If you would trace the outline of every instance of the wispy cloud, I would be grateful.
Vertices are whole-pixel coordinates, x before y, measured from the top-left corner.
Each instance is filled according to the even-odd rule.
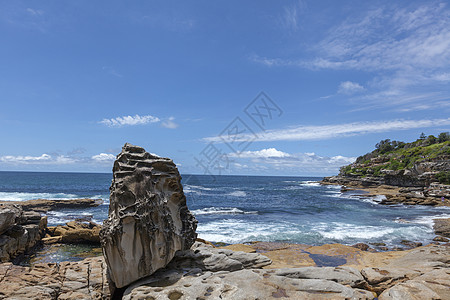
[[[26,10],[30,15],[35,16],[40,16],[44,14],[44,11],[39,9],[27,8]]]
[[[39,156],[2,156],[0,157],[0,161],[5,162],[18,162],[27,163],[39,161],[47,161],[51,160],[51,156],[47,154],[43,154]]]
[[[75,159],[67,156],[61,155],[54,156],[47,154],[43,154],[39,156],[14,156],[12,155],[0,156],[0,161],[9,164],[13,164],[17,165],[24,164],[28,165],[31,164],[70,164],[75,162]]]
[[[51,155],[45,153],[39,156],[34,156],[8,155],[0,156],[0,162],[1,162],[7,165],[13,165],[17,166],[22,165],[32,165],[36,166],[41,165],[57,165],[80,164],[97,164],[112,163],[115,159],[115,155],[107,153],[102,153],[88,157],[81,157],[76,154],[72,155],[63,155],[55,154]]]
[[[140,116],[136,114],[135,116],[127,116],[119,117],[108,119],[103,119],[100,123],[110,127],[121,127],[125,126],[144,125],[144,124],[160,122],[160,118],[149,115]]]
[[[346,82],[341,82],[338,88],[338,93],[343,94],[351,95],[359,92],[364,91],[364,87],[362,86],[358,83],[349,81],[344,81]]]
[[[169,117],[168,119],[164,120],[161,124],[161,126],[167,128],[172,129],[176,129],[179,125],[173,121],[176,119],[173,117]]]
[[[418,128],[422,128],[442,126],[446,126],[450,125],[450,118],[445,119],[419,120],[399,120],[368,122],[358,122],[330,125],[306,126],[296,126],[284,129],[272,130],[256,133],[257,136],[244,134],[232,136],[217,136],[204,138],[204,141],[222,143],[226,142],[230,143],[241,142],[250,140],[259,141],[289,141],[312,140],[323,140],[335,138],[344,137],[374,133],[413,129]]]
[[[92,156],[91,158],[95,161],[100,162],[110,162],[115,160],[116,156],[112,154],[106,153],[100,153],[100,154]]]
[[[103,65],[102,70],[105,72],[113,76],[121,78],[123,77],[123,75],[117,71],[117,70],[112,67],[108,66],[104,66]]]
[[[450,10],[445,3],[430,2],[426,3],[419,2],[418,5],[412,4],[404,8],[395,3],[391,3],[379,8],[349,16],[343,21],[330,27],[321,40],[309,49],[313,57],[312,59],[300,59],[296,57],[267,57],[254,55],[250,58],[256,62],[271,67],[290,66],[320,70],[324,69],[343,70],[356,70],[365,72],[373,76],[363,95],[351,99],[354,104],[371,108],[376,108],[381,106],[402,107],[423,109],[422,103],[428,104],[430,108],[440,108],[444,99],[448,101],[450,97],[450,91],[448,87],[450,63]],[[430,98],[426,95],[432,92],[436,93],[435,97]]]

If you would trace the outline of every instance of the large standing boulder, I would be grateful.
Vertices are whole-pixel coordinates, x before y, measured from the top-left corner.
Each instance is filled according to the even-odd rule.
[[[111,280],[117,288],[123,287],[164,267],[172,260],[176,251],[189,249],[194,242],[197,236],[195,232],[197,222],[186,206],[186,200],[181,183],[181,176],[172,160],[147,153],[143,148],[126,143],[114,163],[112,184],[110,188],[110,202],[108,219],[104,221],[100,236],[103,249]]]

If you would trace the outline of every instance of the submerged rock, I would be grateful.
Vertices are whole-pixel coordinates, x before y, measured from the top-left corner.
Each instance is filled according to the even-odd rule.
[[[195,232],[197,222],[186,206],[186,200],[181,183],[181,177],[173,161],[169,159],[150,154],[142,148],[126,143],[114,163],[108,219],[104,221],[100,236],[110,278],[117,288],[123,287],[164,267],[172,260],[176,251],[190,249],[197,236]]]

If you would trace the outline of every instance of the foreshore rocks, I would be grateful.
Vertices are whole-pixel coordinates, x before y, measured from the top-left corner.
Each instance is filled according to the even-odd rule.
[[[338,175],[339,176],[324,177],[320,184],[342,185],[342,191],[348,191],[352,189],[359,189],[368,191],[370,193],[363,196],[385,195],[385,199],[381,200],[378,204],[387,205],[393,205],[397,204],[414,205],[445,206],[450,206],[450,185],[441,184],[434,182],[427,185],[413,185],[411,182],[411,186],[397,185],[391,185],[387,184],[385,178],[377,177],[342,176]]]
[[[44,235],[47,224],[47,217],[41,217],[40,212],[30,211],[23,211],[20,206],[12,205],[0,205],[0,262],[6,262],[34,247]]]
[[[39,199],[23,201],[0,201],[0,205],[17,205],[21,207],[25,211],[36,211],[45,213],[50,210],[69,208],[84,208],[95,207],[101,205],[103,201],[102,199],[96,199],[83,198],[79,199],[71,199],[57,200]]]
[[[191,249],[177,253],[173,261],[165,268],[158,271],[152,275],[130,285],[125,291],[123,296],[123,300],[140,299],[241,299],[268,299],[279,298],[302,299],[374,299],[375,295],[370,291],[359,289],[358,286],[365,286],[365,281],[359,271],[350,267],[328,268],[311,267],[307,268],[263,269],[271,264],[271,260],[261,254],[219,249],[202,243],[196,242]]]
[[[373,253],[338,244],[318,246],[313,246],[273,243],[264,243],[252,245],[232,245],[250,252],[268,250],[263,253],[248,253],[217,248],[197,241],[189,250],[178,251],[168,265],[153,274],[133,283],[124,290],[122,299],[271,299],[279,298],[292,299],[374,299],[378,294],[378,299],[450,299],[448,291],[450,280],[450,261],[448,245],[428,245],[405,251],[381,252]],[[0,264],[0,299],[110,299],[106,264],[103,257],[95,257],[76,262],[48,263],[35,264],[31,267],[16,266],[10,263]],[[316,267],[313,260],[302,262],[296,258],[297,267],[278,267],[294,265],[289,259],[300,249],[305,247],[310,254],[324,253],[330,256],[345,257],[340,266]],[[281,248],[285,251],[284,255],[279,256]],[[267,256],[273,257],[276,261],[271,261]]]
[[[102,257],[95,257],[76,262],[46,263],[37,264],[31,267],[18,266],[11,263],[6,263],[0,264],[0,299],[14,299],[19,300],[23,299],[32,300],[55,299],[62,300],[77,299],[110,299],[108,283],[106,276],[106,265]]]
[[[100,245],[100,240],[99,233],[101,229],[101,225],[91,222],[86,223],[75,221],[70,221],[65,225],[61,225],[50,227],[48,227],[46,231],[47,233],[46,237],[42,239],[43,243],[47,244],[58,243],[71,243],[75,244],[79,243],[98,244]]]
[[[195,232],[197,222],[186,206],[186,200],[181,183],[181,177],[173,161],[169,159],[150,154],[140,147],[129,144],[125,144],[114,163],[113,172],[113,180],[110,190],[110,203],[108,219],[104,221],[100,236],[106,262],[108,266],[109,276],[115,287],[121,288],[166,266],[172,259],[177,251],[189,249],[194,242],[197,236]]]
[[[434,228],[433,226],[436,235],[440,235],[447,238],[450,238],[450,218],[446,218],[444,219],[434,219]]]

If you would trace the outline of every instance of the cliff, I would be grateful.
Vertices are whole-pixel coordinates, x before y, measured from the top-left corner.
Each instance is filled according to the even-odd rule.
[[[365,188],[385,186],[398,188],[398,195],[387,195],[387,200],[384,204],[390,204],[400,202],[410,204],[438,205],[449,200],[450,194],[450,135],[446,133],[441,133],[438,138],[431,136],[427,137],[423,135],[416,141],[409,143],[396,141],[384,140],[376,144],[376,149],[371,152],[361,156],[353,163],[342,167],[338,176],[324,177],[322,184],[338,184],[352,187]]]

